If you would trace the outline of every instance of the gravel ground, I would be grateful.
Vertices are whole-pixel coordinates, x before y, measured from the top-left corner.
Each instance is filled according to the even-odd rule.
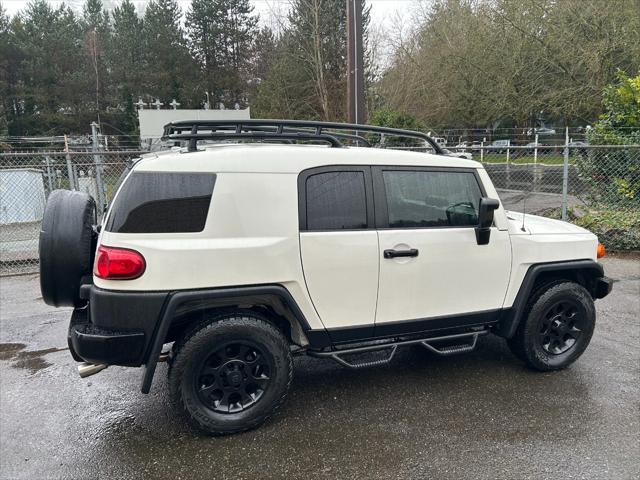
[[[112,367],[91,378],[80,379],[65,344],[69,311],[49,308],[41,301],[37,276],[0,277],[0,478],[55,478],[93,479],[104,478],[345,478],[530,479],[640,479],[640,257],[608,257],[604,262],[607,274],[617,280],[612,295],[597,302],[598,325],[590,347],[578,362],[565,371],[543,374],[529,371],[510,354],[503,341],[496,337],[481,337],[477,351],[456,357],[439,358],[420,348],[403,349],[388,367],[352,372],[326,360],[298,357],[293,385],[287,402],[279,414],[257,431],[224,438],[209,438],[196,435],[174,417],[166,395],[166,366],[161,364],[150,395],[139,394],[141,370]]]

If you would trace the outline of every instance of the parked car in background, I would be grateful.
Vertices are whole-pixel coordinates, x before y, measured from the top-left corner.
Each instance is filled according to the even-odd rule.
[[[472,161],[473,157],[472,153],[463,151],[455,150],[457,151],[452,151],[448,149],[443,149],[443,153],[448,156],[462,158],[467,159]]]
[[[554,135],[556,134],[556,130],[552,128],[546,127],[540,127],[538,128],[532,128],[527,130],[527,134],[528,136],[539,135]]]
[[[433,137],[433,139],[439,146],[444,148],[446,146],[447,142],[445,138],[441,137]]]
[[[492,153],[505,153],[508,147],[510,146],[511,142],[509,139],[503,139],[499,140],[494,140],[489,146],[489,151]]]
[[[587,147],[590,145],[586,142],[582,141],[570,141],[567,145],[569,148],[569,155],[579,155],[585,158],[588,156],[588,152]]]

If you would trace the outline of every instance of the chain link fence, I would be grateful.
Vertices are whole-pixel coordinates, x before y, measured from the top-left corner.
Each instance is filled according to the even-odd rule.
[[[37,272],[38,268],[38,238],[47,197],[54,189],[69,189],[83,191],[91,195],[97,201],[99,214],[114,195],[117,182],[130,160],[138,156],[141,152],[128,151],[124,152],[110,152],[88,153],[68,152],[6,153],[0,154],[0,275]]]
[[[478,145],[451,149],[453,154],[463,154],[483,163],[498,191],[505,208],[571,221],[593,231],[607,247],[614,249],[640,249],[640,145],[610,146],[590,146],[585,144],[577,146],[490,146]],[[63,152],[11,153],[0,154],[0,275],[37,272],[38,266],[38,236],[47,196],[52,191],[60,188],[86,191],[95,198],[98,205],[107,205],[115,192],[116,185],[128,162],[144,152],[127,151],[123,152],[67,153]]]
[[[640,145],[573,145],[568,146],[483,146],[472,152],[474,159],[483,163],[499,193],[505,208],[569,221],[586,228],[597,234],[601,242],[610,249],[640,249]]]

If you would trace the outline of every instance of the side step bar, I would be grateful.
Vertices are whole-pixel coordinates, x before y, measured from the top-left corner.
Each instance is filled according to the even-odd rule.
[[[439,355],[450,355],[468,352],[474,350],[476,346],[478,337],[489,333],[488,329],[479,331],[463,333],[443,336],[399,341],[381,344],[364,346],[324,352],[316,351],[306,351],[307,355],[319,358],[328,358],[346,367],[354,369],[364,368],[389,364],[396,353],[398,347],[413,345],[421,345],[425,348]],[[388,356],[382,359],[358,363],[351,363],[340,356],[344,355],[357,354],[385,350],[389,350]],[[456,340],[458,339],[463,340],[471,339],[471,343],[465,343],[458,345],[454,345],[439,347],[432,345],[433,342]]]

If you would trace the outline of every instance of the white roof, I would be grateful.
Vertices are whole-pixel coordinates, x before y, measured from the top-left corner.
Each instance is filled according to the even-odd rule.
[[[221,144],[210,146],[196,152],[180,151],[176,149],[145,155],[136,165],[135,170],[142,171],[218,172],[296,173],[309,168],[327,165],[390,165],[477,168],[483,168],[480,163],[462,158],[416,152],[374,148],[354,147],[335,148],[312,145],[244,144]]]

